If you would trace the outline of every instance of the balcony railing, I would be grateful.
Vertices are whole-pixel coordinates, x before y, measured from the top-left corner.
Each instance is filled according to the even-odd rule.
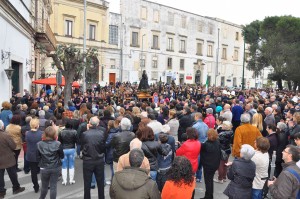
[[[54,50],[56,45],[57,41],[51,29],[47,20],[39,19],[37,19],[36,24],[36,26],[37,40],[45,45],[46,49],[50,51]]]

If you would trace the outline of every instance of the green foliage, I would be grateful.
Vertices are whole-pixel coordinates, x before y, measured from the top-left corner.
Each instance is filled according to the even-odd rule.
[[[247,68],[253,71],[255,75],[259,75],[264,67],[271,66],[274,68],[273,73],[268,76],[270,80],[277,81],[279,89],[281,86],[281,80],[288,80],[297,81],[300,77],[300,73],[294,72],[300,70],[300,19],[290,16],[274,16],[265,18],[263,21],[254,21],[243,28],[243,33],[246,43],[250,44],[249,50],[250,56],[248,61]]]

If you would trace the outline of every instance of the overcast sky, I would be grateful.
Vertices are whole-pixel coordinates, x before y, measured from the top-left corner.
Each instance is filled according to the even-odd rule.
[[[263,20],[267,16],[274,16],[291,15],[296,17],[300,17],[300,0],[239,0],[149,0],[161,4],[187,11],[204,16],[215,17],[229,21],[238,24],[248,24],[255,20]],[[119,0],[106,0],[110,2],[110,11],[119,13]]]

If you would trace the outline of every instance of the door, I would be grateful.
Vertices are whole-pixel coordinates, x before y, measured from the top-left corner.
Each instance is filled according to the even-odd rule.
[[[15,93],[19,93],[20,91],[20,85],[19,80],[20,82],[19,75],[20,63],[12,61],[12,67],[14,70],[12,77],[12,92]]]
[[[109,73],[109,83],[114,85],[116,80],[116,73]]]

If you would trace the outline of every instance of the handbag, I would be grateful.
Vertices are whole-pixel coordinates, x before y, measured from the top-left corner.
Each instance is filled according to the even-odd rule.
[[[228,155],[225,151],[221,149],[221,160],[225,160],[224,161],[228,159]]]

